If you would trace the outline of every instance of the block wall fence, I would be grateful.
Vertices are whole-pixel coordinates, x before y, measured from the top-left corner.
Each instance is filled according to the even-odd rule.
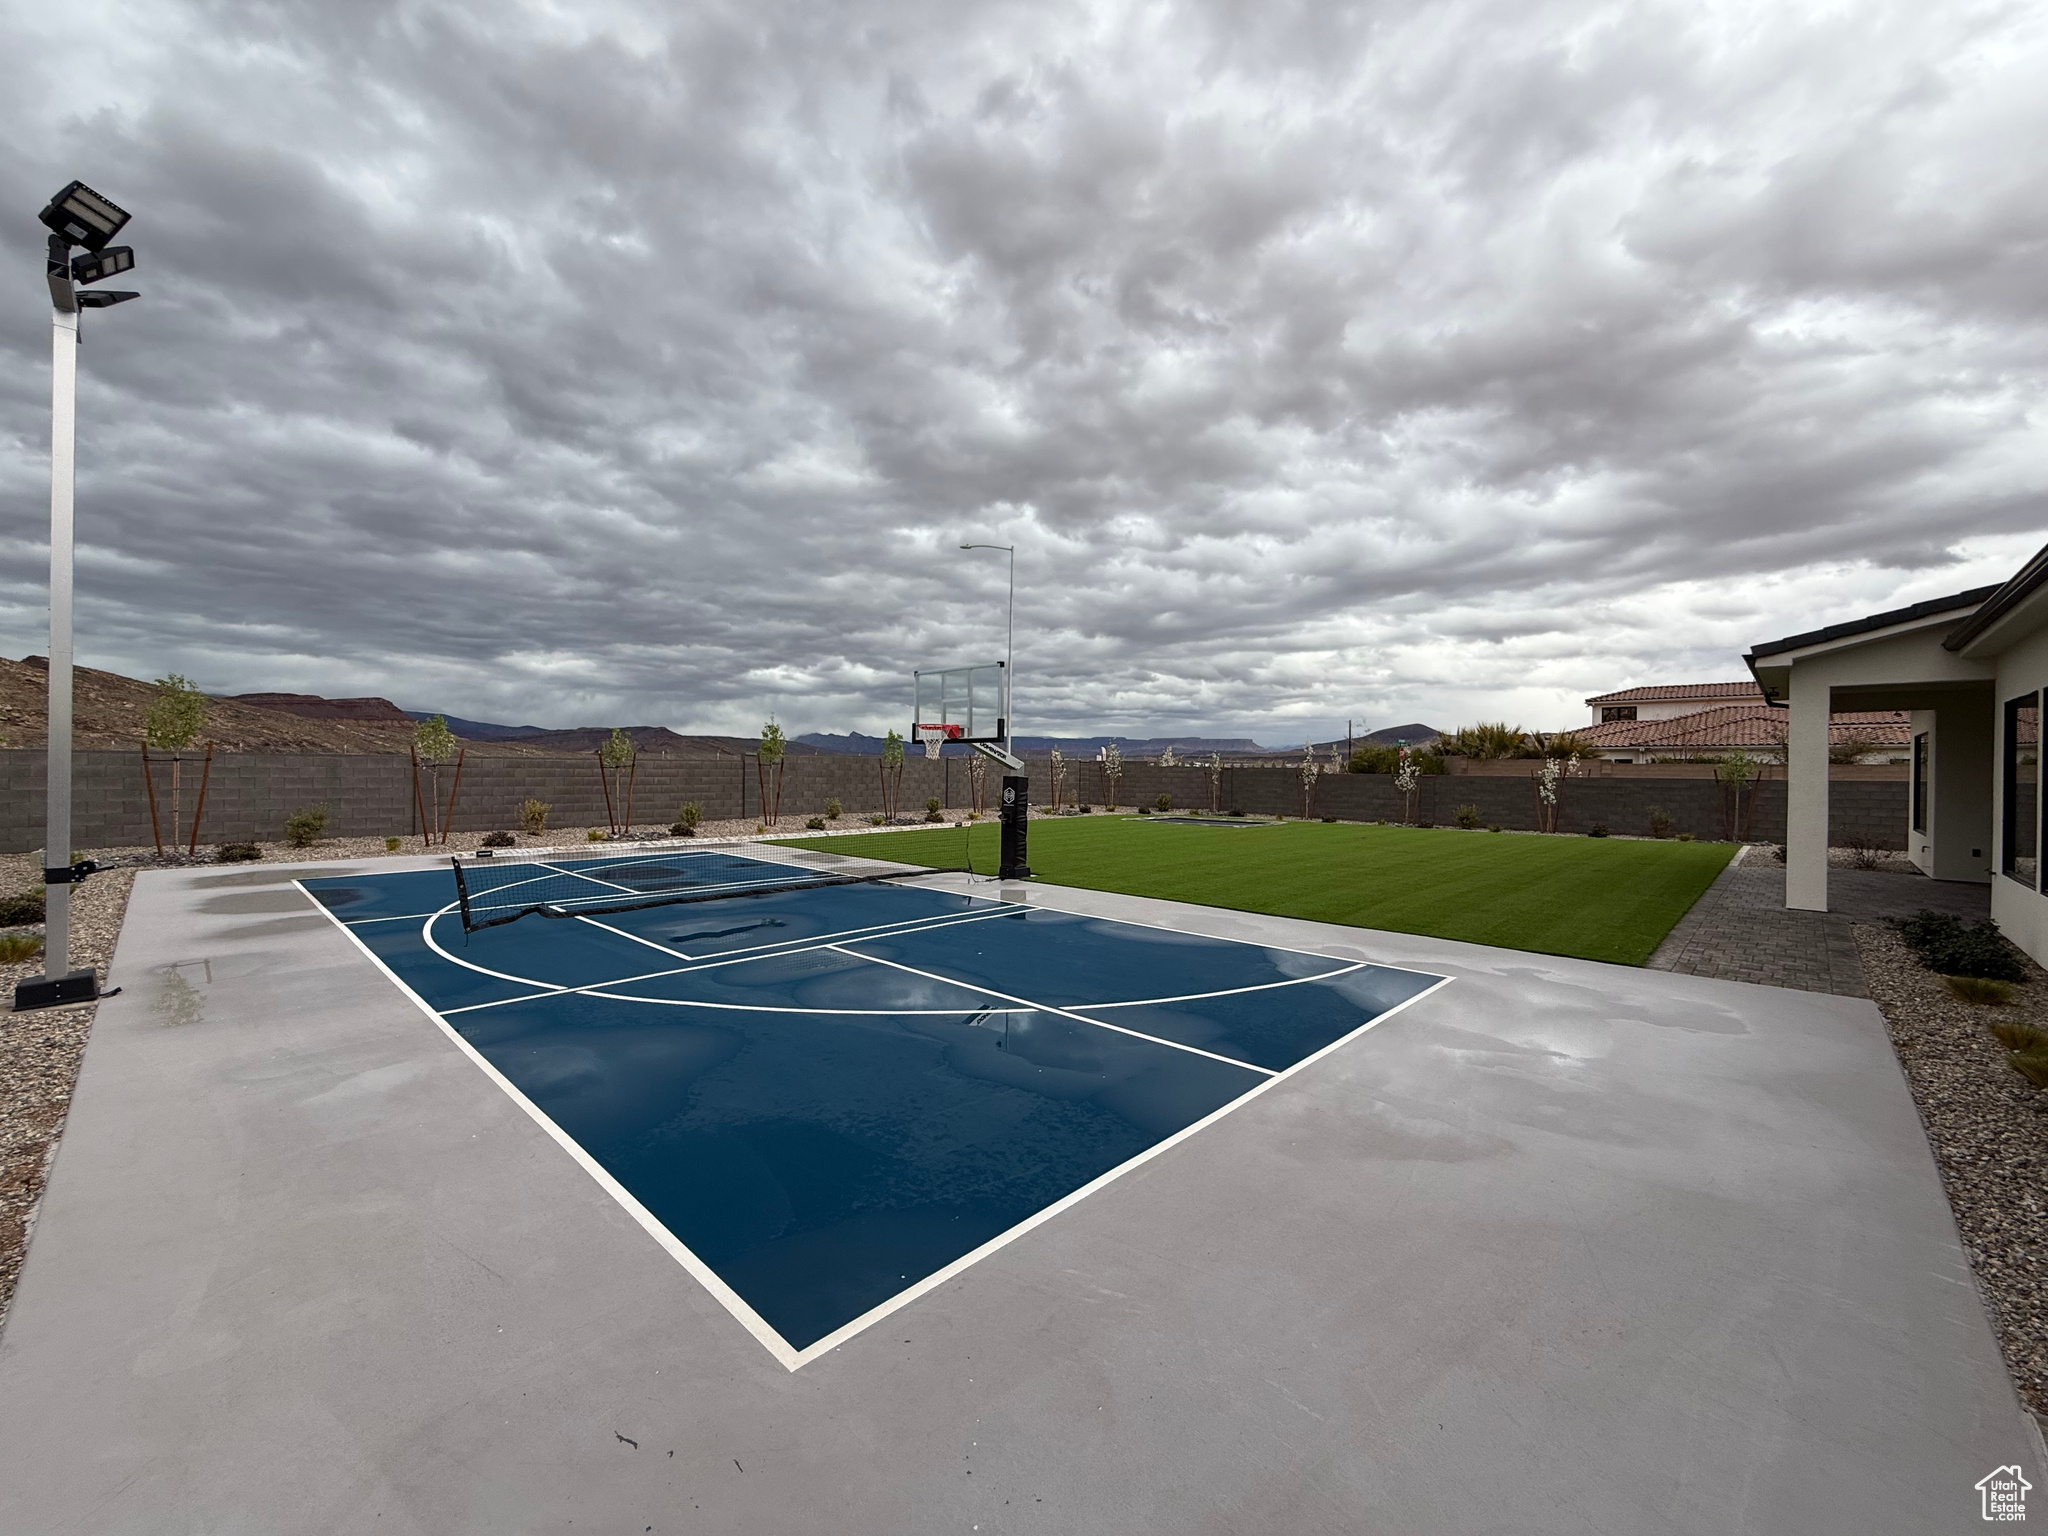
[[[326,805],[330,836],[417,835],[409,759],[392,755],[234,753],[214,757],[199,832],[200,843],[280,839],[286,816],[308,805]],[[464,765],[452,826],[466,832],[516,827],[519,805],[530,797],[551,803],[550,826],[569,829],[606,823],[605,801],[594,756],[470,758]],[[1646,834],[1652,807],[1666,810],[1678,828],[1708,839],[1733,835],[1729,797],[1711,777],[1626,779],[1613,775],[1564,781],[1559,830],[1583,833],[1599,822],[1617,834]],[[1131,762],[1124,767],[1118,798],[1121,805],[1152,804],[1165,793],[1176,807],[1301,815],[1305,809],[1300,771],[1292,767],[1226,767],[1214,786],[1206,769]],[[751,757],[642,757],[633,787],[633,825],[665,827],[685,800],[701,803],[706,819],[760,819],[763,810]],[[81,751],[75,755],[74,845],[82,850],[150,844],[151,810],[137,752]],[[864,756],[791,757],[784,768],[781,824],[797,830],[835,797],[852,818],[882,809],[878,760]],[[1537,801],[1530,777],[1489,774],[1422,776],[1415,809],[1421,821],[1449,825],[1459,805],[1475,805],[1483,822],[1526,831],[1537,826]],[[1887,848],[1904,847],[1908,787],[1903,780],[1836,778],[1831,784],[1831,842],[1870,841]],[[0,750],[0,852],[27,852],[42,845],[45,758],[40,751]],[[1361,821],[1405,819],[1390,775],[1323,774],[1316,783],[1312,814]],[[931,796],[952,811],[972,805],[968,758],[929,760],[913,750],[904,766],[899,812],[919,816]],[[1783,840],[1786,786],[1773,778],[1755,787],[1739,832],[1752,840]],[[1101,808],[1109,798],[1099,763],[1091,759],[1064,765],[1061,799]],[[181,765],[179,797],[188,834],[203,772],[196,753]],[[171,841],[171,767],[159,759],[154,783],[167,843]],[[1029,762],[1033,803],[1052,799],[1049,762]],[[990,764],[983,791],[992,805],[1001,773]],[[439,774],[439,795],[448,796],[454,769]]]

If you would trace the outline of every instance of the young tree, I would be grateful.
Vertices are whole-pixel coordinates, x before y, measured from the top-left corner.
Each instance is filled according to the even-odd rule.
[[[1163,768],[1175,767],[1179,765],[1173,744],[1169,743],[1162,751],[1159,758],[1159,766]]]
[[[1098,751],[1098,755],[1105,791],[1106,810],[1115,811],[1117,803],[1123,767],[1120,750],[1115,742],[1110,742]]]
[[[1300,768],[1303,793],[1303,815],[1306,820],[1314,816],[1314,804],[1316,784],[1321,771],[1321,766],[1316,759],[1312,745],[1307,745]]]
[[[1212,751],[1207,767],[1210,787],[1211,812],[1220,812],[1220,787],[1223,768],[1220,753]]]
[[[1405,745],[1398,748],[1396,765],[1393,777],[1394,787],[1402,797],[1404,820],[1412,824],[1417,819],[1416,808],[1419,786],[1420,769],[1415,757]]]
[[[180,773],[181,761],[177,754],[192,745],[205,726],[206,697],[184,676],[174,673],[156,681],[156,695],[146,711],[144,721],[145,741],[150,748],[171,752],[174,844],[185,841],[181,835]]]
[[[438,794],[438,775],[442,766],[457,755],[459,745],[442,716],[436,715],[415,724],[414,749],[418,759],[428,765],[430,779],[429,804],[422,809],[423,835],[427,844],[446,840],[445,821],[452,819],[452,806],[444,813]]]
[[[781,727],[772,718],[763,725],[757,756],[757,780],[760,789],[763,818],[769,827],[776,825],[779,812],[786,741]]]
[[[984,811],[988,760],[978,753],[974,753],[968,764],[970,787],[971,809],[977,817]]]
[[[636,767],[637,751],[630,737],[620,728],[614,728],[610,736],[598,750],[601,774],[605,784],[608,816],[608,828],[611,832],[630,831],[630,790],[627,774]]]
[[[1052,807],[1056,812],[1061,808],[1063,788],[1068,761],[1056,746],[1050,749],[1049,766],[1049,776],[1051,780]]]
[[[881,788],[884,816],[892,825],[898,816],[901,780],[905,761],[905,746],[903,738],[893,728],[888,731],[884,740],[880,763]]]
[[[1754,786],[1761,776],[1765,762],[1739,747],[1726,755],[1714,770],[1723,790],[1725,832],[1730,841],[1744,841],[1747,825],[1746,810],[1753,814]]]

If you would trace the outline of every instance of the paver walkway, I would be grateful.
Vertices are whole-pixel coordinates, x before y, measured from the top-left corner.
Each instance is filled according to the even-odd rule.
[[[1834,869],[1829,870],[1830,912],[1820,913],[1785,909],[1785,868],[1759,847],[1729,866],[1666,938],[1646,964],[1655,969],[1854,997],[1868,997],[1853,936],[1854,924],[1906,916],[1925,908],[1951,912],[1970,921],[1990,916],[1990,886],[1930,879],[1917,871]]]

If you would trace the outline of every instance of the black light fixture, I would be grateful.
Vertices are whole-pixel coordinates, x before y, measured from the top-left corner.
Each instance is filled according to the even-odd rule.
[[[117,246],[71,259],[70,272],[73,281],[82,285],[98,282],[106,278],[130,271],[135,265],[133,249],[125,246]]]
[[[76,295],[75,301],[80,309],[103,309],[110,308],[120,303],[140,297],[137,291],[94,290]]]
[[[79,181],[73,181],[55,195],[39,217],[44,224],[68,242],[94,252],[101,251],[129,220],[130,214]]]

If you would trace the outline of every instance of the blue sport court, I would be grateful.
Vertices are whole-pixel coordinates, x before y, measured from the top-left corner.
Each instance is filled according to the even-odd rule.
[[[786,1365],[794,1369],[1442,982],[1434,974],[1079,915],[936,885],[932,876],[827,855],[668,848],[655,853],[545,854],[465,864],[462,893],[452,868],[305,880],[304,889],[507,1088]]]

